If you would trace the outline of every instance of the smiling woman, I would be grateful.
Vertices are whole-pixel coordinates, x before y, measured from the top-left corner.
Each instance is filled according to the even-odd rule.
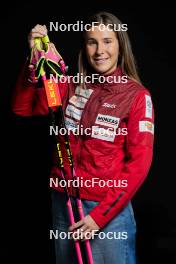
[[[86,40],[85,38],[86,45],[85,49],[86,49],[87,58],[88,62],[90,65],[96,72],[107,75],[116,69],[119,55],[119,45],[118,40],[115,34],[115,32],[111,31],[109,31],[106,27],[103,32],[102,30],[101,32],[98,28],[96,30],[90,31],[86,33]]]
[[[82,180],[82,184],[79,188],[80,196],[82,200],[85,217],[71,224],[66,206],[67,199],[61,186],[52,186],[52,204],[53,230],[58,230],[58,234],[64,232],[78,232],[77,240],[87,240],[86,233],[90,233],[93,262],[85,261],[85,263],[103,264],[136,264],[135,238],[136,226],[131,200],[146,178],[152,161],[154,130],[154,112],[150,93],[141,83],[137,72],[129,38],[126,30],[115,31],[114,27],[122,24],[120,20],[112,14],[105,12],[100,12],[88,19],[89,30],[84,31],[82,45],[78,60],[79,76],[90,76],[96,74],[105,78],[103,83],[98,79],[91,83],[82,82],[78,85],[73,82],[58,83],[58,91],[60,90],[65,118],[65,126],[69,132],[69,137],[77,178]],[[44,87],[28,76],[35,76],[35,65],[31,65],[29,59],[17,83],[13,103],[13,111],[18,115],[26,116],[37,115],[48,115],[48,106]],[[77,263],[73,239],[55,239],[56,264]],[[46,38],[47,30],[45,26],[37,25],[31,30],[29,37],[29,46],[35,49],[35,38]],[[62,171],[58,164],[58,152],[53,147],[53,163],[50,178],[62,180]],[[127,234],[124,239],[109,239],[106,235],[102,240],[98,236],[93,237],[94,230],[106,233],[119,232]],[[62,158],[66,181],[73,179],[68,160],[67,151],[65,151]],[[65,146],[61,132],[58,136],[59,146],[59,152]],[[108,186],[107,183],[115,181],[126,182],[124,186]],[[54,62],[59,64],[58,55],[53,45],[49,42],[48,47],[52,46],[53,58],[58,59]],[[76,201],[76,194],[72,187],[68,189],[72,202]],[[93,186],[86,186],[85,182],[90,182],[97,178],[97,184]],[[59,112],[57,108],[53,108],[60,127],[62,123],[58,117]],[[104,30],[91,26],[94,21],[98,25],[105,25]],[[84,130],[95,127],[89,134],[81,133],[80,127]],[[115,78],[125,78],[125,82],[114,82]],[[79,134],[73,134],[77,127]],[[129,132],[119,134],[118,130]],[[112,25],[111,31],[105,26]],[[109,129],[113,133],[108,133]]]
[[[112,14],[105,12],[101,12],[96,14],[89,18],[86,24],[91,26],[85,30],[83,34],[84,38],[82,42],[82,48],[79,55],[79,72],[86,76],[88,75],[88,71],[92,72],[91,67],[96,71],[103,74],[103,75],[107,75],[117,68],[117,64],[120,65],[124,75],[126,75],[130,78],[139,82],[141,82],[137,72],[136,65],[132,50],[130,41],[127,32],[127,24],[123,24],[117,17]],[[104,28],[97,26],[104,25]],[[94,23],[96,23],[96,26],[91,25]],[[84,89],[86,87],[83,85]]]

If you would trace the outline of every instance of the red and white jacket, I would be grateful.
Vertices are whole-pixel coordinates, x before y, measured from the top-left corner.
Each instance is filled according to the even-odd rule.
[[[71,131],[78,126],[83,129],[88,128],[89,135],[82,134],[76,135],[72,132],[69,136],[76,174],[82,181],[80,192],[81,198],[96,201],[100,203],[89,213],[95,222],[102,228],[125,207],[142,184],[148,173],[152,161],[154,128],[154,114],[151,97],[149,91],[141,85],[134,81],[128,79],[126,83],[119,83],[111,82],[88,84],[86,89],[80,88],[73,83],[61,84],[58,85],[61,93],[65,114],[66,126]],[[28,74],[25,67],[23,72],[19,77],[14,94],[12,107],[15,114],[22,116],[43,115],[48,115],[48,108],[46,96],[44,88],[36,88],[35,85],[28,81]],[[61,177],[60,170],[57,166],[56,157],[53,160],[53,166],[50,177]],[[67,179],[71,179],[69,164],[66,153],[64,153],[64,164],[67,175]],[[113,76],[122,76],[122,72],[119,66],[116,71],[111,74]],[[113,133],[108,133],[108,129],[118,131],[117,136]],[[60,191],[64,190],[60,187],[54,187]],[[70,194],[73,195],[72,188],[69,188]],[[91,185],[94,178],[94,186]]]

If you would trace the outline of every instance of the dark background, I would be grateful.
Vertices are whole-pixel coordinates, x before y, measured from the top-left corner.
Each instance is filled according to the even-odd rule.
[[[1,57],[2,61],[0,98],[1,128],[1,195],[0,199],[1,203],[1,251],[0,260],[2,264],[15,262],[20,263],[30,262],[35,263],[54,263],[53,243],[48,239],[51,226],[50,201],[50,194],[48,188],[48,175],[50,167],[50,140],[48,130],[48,117],[25,118],[15,117],[11,111],[10,104],[16,79],[29,51],[27,40],[28,32],[37,24],[45,24],[49,27],[49,21],[57,21],[61,23],[74,23],[78,20],[83,20],[89,14],[102,10],[114,13],[124,22],[128,24],[128,30],[134,53],[138,63],[139,73],[144,85],[150,90],[155,108],[155,138],[153,163],[146,181],[135,196],[133,202],[138,229],[137,235],[138,263],[176,263],[176,221],[175,198],[176,191],[175,184],[175,149],[174,144],[175,128],[175,118],[174,114],[176,98],[174,93],[175,85],[175,62],[173,58],[175,54],[175,29],[174,24],[175,10],[168,2],[155,7],[149,3],[134,4],[120,3],[116,1],[91,1],[76,3],[50,1],[46,3],[33,2],[20,4],[13,2],[13,4],[7,2],[1,12]],[[69,74],[77,73],[77,63],[76,58],[78,54],[80,42],[80,32],[50,32],[49,35],[69,66]]]

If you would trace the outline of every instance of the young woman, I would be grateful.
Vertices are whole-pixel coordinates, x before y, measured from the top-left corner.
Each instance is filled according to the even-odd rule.
[[[66,201],[62,186],[56,187],[52,194],[53,229],[66,232],[79,231],[78,239],[87,239],[86,234],[89,233],[93,257],[95,264],[109,263],[114,264],[131,264],[136,263],[135,244],[136,225],[131,204],[131,199],[144,181],[151,166],[154,130],[154,115],[151,97],[149,92],[141,83],[136,68],[134,58],[126,29],[118,18],[109,13],[100,12],[91,17],[84,32],[83,46],[79,56],[79,73],[83,80],[77,85],[72,81],[65,84],[58,84],[62,97],[67,129],[71,131],[69,136],[77,177],[83,182],[79,188],[85,214],[85,218],[71,226],[65,204]],[[27,116],[48,114],[48,108],[44,87],[36,88],[36,83],[31,82],[30,76],[34,70],[32,65],[27,64],[17,83],[13,104],[13,111],[18,115]],[[77,263],[75,255],[73,239],[55,239],[56,263]],[[32,30],[29,36],[30,49],[34,46],[35,37],[44,37],[47,33],[46,26],[36,25]],[[61,177],[60,171],[54,157],[51,178]],[[64,161],[67,174],[67,180],[71,179],[68,163],[65,155]],[[73,132],[78,126],[80,131],[77,135]],[[74,196],[74,192],[70,186],[70,195]],[[95,230],[99,231],[98,235],[94,235]],[[82,134],[80,127],[84,130]]]

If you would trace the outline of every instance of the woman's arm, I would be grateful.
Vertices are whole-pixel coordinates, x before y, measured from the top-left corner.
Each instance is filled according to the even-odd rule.
[[[23,65],[22,69],[18,77],[13,94],[12,99],[12,111],[16,114],[22,116],[32,116],[33,106],[34,97],[36,90],[36,84],[32,82],[31,83],[31,78],[30,78],[33,73],[30,70],[28,66],[28,62],[26,61],[25,65]]]
[[[47,115],[48,113],[48,108],[47,99],[44,87],[42,82],[37,83],[35,79],[35,72],[34,65],[30,65],[28,60],[27,60],[18,78],[14,92],[12,102],[12,109],[15,114],[22,116]],[[34,42],[35,38],[45,37],[47,33],[47,29],[45,25],[41,26],[42,25],[36,25],[31,31],[28,38],[29,46],[31,50],[34,46]],[[61,94],[61,98],[63,98],[65,93],[67,89],[67,83],[61,84],[63,83],[58,83],[58,88]],[[54,49],[51,49],[55,56],[55,46]],[[54,112],[57,109],[53,107]]]
[[[17,115],[23,116],[26,117],[37,115],[47,115],[48,113],[48,106],[46,94],[44,87],[41,84],[41,87],[37,87],[37,83],[35,83],[31,81],[31,77],[34,73],[29,69],[28,64],[26,61],[26,65],[24,65],[22,70],[18,78],[12,99],[12,111]],[[61,96],[61,99],[64,100],[64,97],[68,88],[68,83],[59,83],[58,81],[58,88],[60,92]],[[53,107],[53,109],[55,112],[57,108]]]
[[[119,179],[123,179],[127,180],[128,186],[125,188],[110,188],[106,196],[103,201],[90,212],[90,215],[94,220],[99,227],[103,227],[125,207],[144,181],[148,173],[152,161],[153,149],[154,127],[154,113],[150,95],[147,90],[144,90],[138,94],[134,101],[130,112],[128,124],[127,147],[127,160],[121,174]]]

